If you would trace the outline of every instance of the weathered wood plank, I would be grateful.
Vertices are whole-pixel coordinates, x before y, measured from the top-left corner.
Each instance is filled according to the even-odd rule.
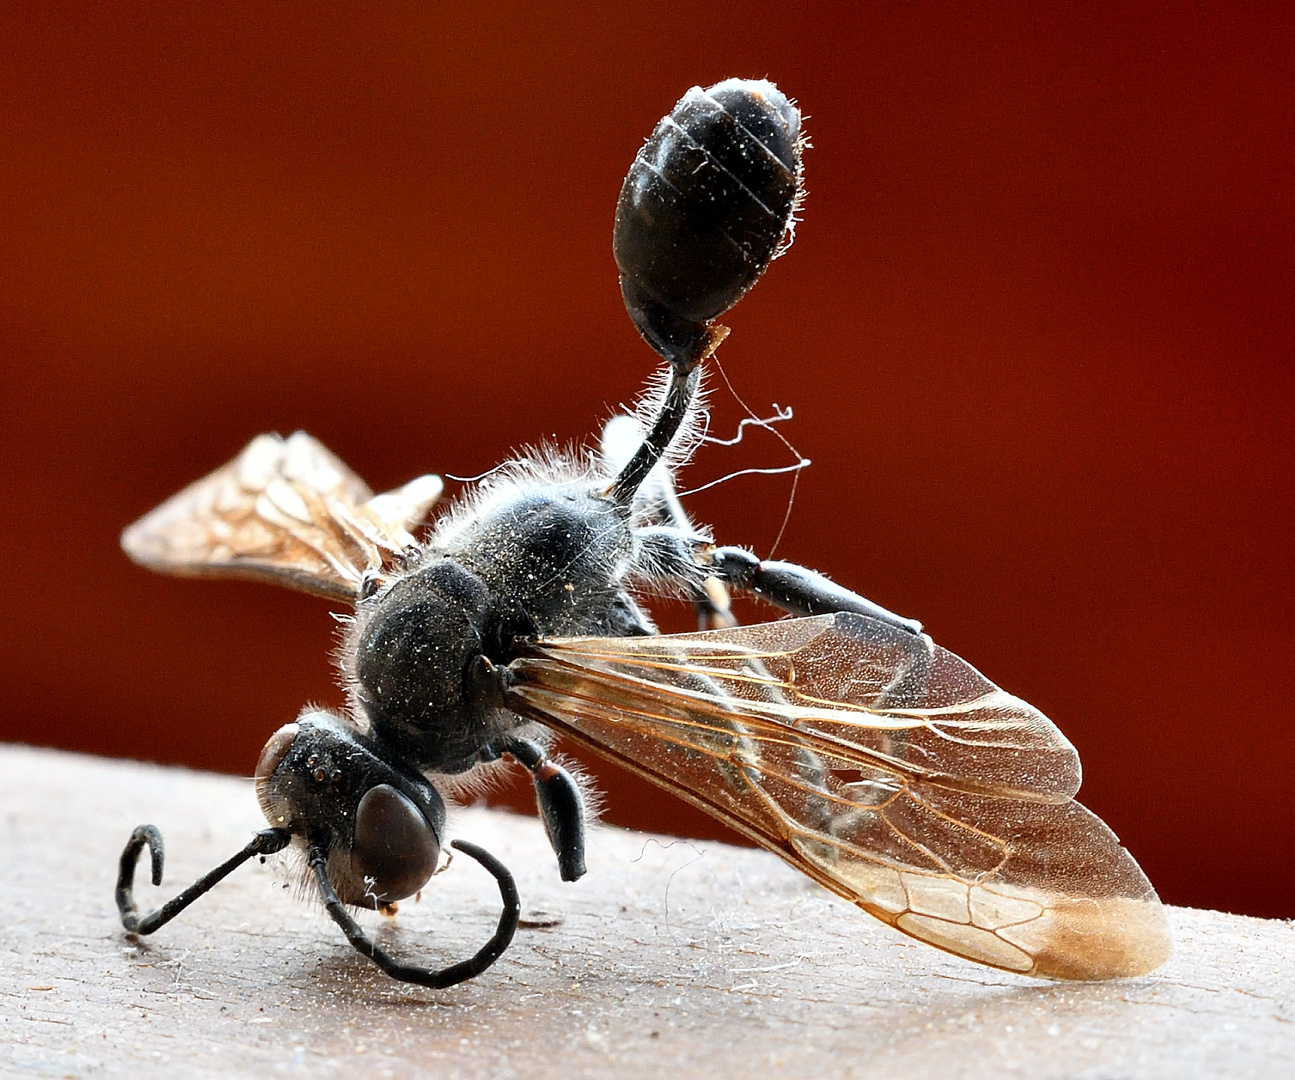
[[[0,749],[5,864],[0,1069],[9,1074],[139,1076],[341,1075],[502,1077],[675,1076],[1058,1077],[1284,1076],[1295,1072],[1295,925],[1175,908],[1176,956],[1147,978],[1107,984],[1049,984],[991,972],[897,936],[762,852],[599,829],[593,834],[587,879],[563,886],[536,821],[473,808],[453,816],[453,832],[483,844],[514,868],[527,910],[561,916],[557,927],[520,931],[513,947],[491,971],[472,983],[438,993],[394,984],[350,949],[318,905],[299,901],[281,858],[248,866],[146,943],[131,942],[119,928],[112,896],[117,854],[134,824],[150,820],[164,831],[168,848],[166,896],[242,845],[261,820],[248,781],[8,746]],[[496,917],[494,885],[462,857],[379,931],[385,946],[436,964],[466,956],[488,935]],[[156,891],[141,883],[142,904]]]

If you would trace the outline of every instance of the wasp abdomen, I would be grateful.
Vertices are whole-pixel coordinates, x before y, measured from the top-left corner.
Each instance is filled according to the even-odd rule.
[[[692,360],[704,355],[715,336],[707,324],[732,307],[758,279],[785,242],[800,193],[801,163],[800,112],[771,82],[730,79],[706,89],[693,87],[658,125],[637,156],[622,186],[616,214],[614,248],[627,310],[642,335],[657,352],[671,361]]]

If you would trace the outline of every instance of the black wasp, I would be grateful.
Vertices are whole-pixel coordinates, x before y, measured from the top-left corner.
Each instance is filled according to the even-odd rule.
[[[697,414],[701,367],[728,331],[714,322],[744,294],[787,243],[800,198],[802,136],[797,108],[770,82],[732,80],[687,92],[638,153],[620,193],[613,241],[627,309],[643,337],[668,364],[668,377],[638,416],[611,422],[598,452],[523,456],[490,473],[419,538],[414,535],[442,488],[431,475],[379,496],[309,435],[257,437],[235,461],[188,488],[126,530],[122,544],[136,562],[173,574],[256,577],[355,604],[341,656],[350,702],[345,714],[310,708],[271,737],[255,769],[258,797],[270,825],[237,854],[157,911],[141,917],[132,898],[135,864],[147,844],[160,882],[162,839],[153,826],[138,827],[122,855],[116,898],[127,930],[152,933],[246,859],[292,846],[301,852],[328,911],[357,949],[395,978],[441,988],[480,974],[506,950],[518,923],[519,899],[508,869],[474,844],[455,843],[496,877],[504,906],[496,933],[472,958],[439,971],[398,962],[374,944],[347,908],[385,908],[423,888],[440,861],[445,805],[440,789],[474,769],[505,759],[528,768],[563,880],[583,875],[585,814],[580,788],[549,752],[554,732],[589,748],[695,804],[900,931],[983,964],[1041,976],[1096,979],[1148,972],[1169,954],[1167,923],[1153,888],[1107,826],[1072,799],[1081,779],[1076,751],[1043,714],[995,686],[908,621],[807,569],[718,544],[686,518],[670,483]],[[669,590],[693,599],[713,630],[660,636],[636,597]],[[754,594],[796,617],[739,628],[727,613],[728,589]]]

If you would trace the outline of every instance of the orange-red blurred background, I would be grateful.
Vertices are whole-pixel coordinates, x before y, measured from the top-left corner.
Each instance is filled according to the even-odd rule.
[[[937,639],[1052,716],[1082,752],[1084,799],[1119,832],[1168,901],[1295,917],[1292,557],[1293,48],[1287,5],[1170,4],[556,5],[388,3],[372,6],[222,3],[7,6],[0,20],[0,342],[6,561],[4,738],[247,773],[265,737],[307,701],[340,701],[327,660],[335,629],[323,602],[262,586],[165,580],[130,566],[115,545],[120,527],[266,430],[309,429],[380,489],[427,470],[474,475],[539,436],[581,439],[638,390],[654,363],[623,314],[610,252],[611,214],[621,178],[642,138],[688,86],[735,75],[774,77],[809,114],[808,202],[794,248],[732,315],[722,359],[735,387],[757,410],[792,405],[785,432],[814,465],[803,475],[779,555],[808,563],[926,625]],[[744,477],[689,501],[721,539],[769,550],[785,510],[788,478]],[[712,837],[717,827],[652,790],[607,772],[609,820]],[[742,467],[786,465],[788,453],[766,435],[701,453],[684,486]],[[741,411],[716,383],[715,429],[730,432]]]

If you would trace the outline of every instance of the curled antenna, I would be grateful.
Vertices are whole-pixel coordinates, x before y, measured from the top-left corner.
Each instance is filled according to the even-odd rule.
[[[435,988],[445,988],[475,977],[492,965],[511,943],[520,917],[520,900],[512,875],[502,863],[480,847],[458,839],[451,845],[477,861],[496,879],[503,905],[495,933],[472,957],[442,969],[429,969],[397,961],[372,941],[346,909],[327,875],[328,847],[326,836],[313,836],[308,847],[308,861],[326,909],[353,947],[394,979]],[[142,825],[136,828],[121,855],[115,897],[123,926],[128,932],[147,936],[163,926],[249,859],[282,851],[292,839],[287,829],[273,828],[262,830],[243,848],[158,909],[142,916],[134,895],[134,874],[143,848],[149,848],[152,884],[160,886],[164,867],[164,847],[160,831],[152,825]]]
[[[520,918],[520,898],[511,874],[504,865],[482,848],[462,840],[455,840],[451,845],[479,862],[497,881],[503,905],[496,932],[472,957],[439,970],[429,969],[396,960],[369,937],[347,910],[328,877],[327,868],[328,852],[320,841],[311,842],[308,852],[308,861],[327,912],[342,930],[348,941],[356,950],[373,961],[384,973],[398,980],[437,989],[444,989],[475,977],[491,966],[511,943]]]
[[[143,848],[148,846],[151,863],[151,879],[154,886],[161,885],[164,866],[164,848],[161,833],[153,825],[141,825],[136,828],[121,855],[115,897],[123,926],[128,932],[143,935],[151,934],[164,925],[253,856],[273,854],[287,846],[291,837],[286,830],[272,828],[261,831],[240,851],[203,876],[171,900],[147,915],[140,915],[133,891],[135,869]]]

